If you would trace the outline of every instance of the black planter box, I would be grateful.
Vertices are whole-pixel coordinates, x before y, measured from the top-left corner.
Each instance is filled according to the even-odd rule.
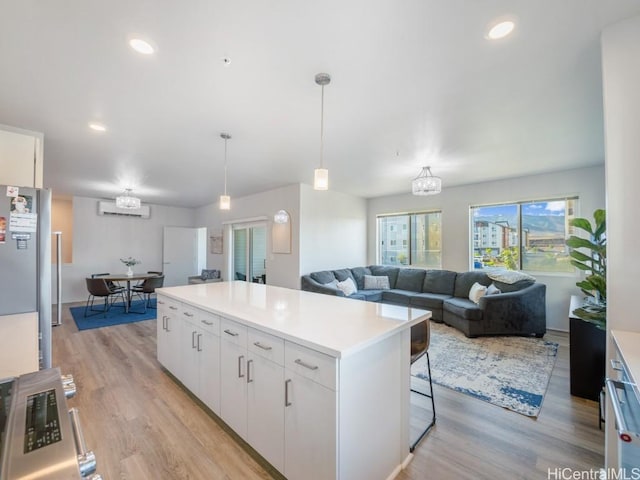
[[[570,390],[571,394],[579,397],[597,401],[604,384],[605,372],[606,331],[598,328],[593,324],[577,318],[570,318]]]

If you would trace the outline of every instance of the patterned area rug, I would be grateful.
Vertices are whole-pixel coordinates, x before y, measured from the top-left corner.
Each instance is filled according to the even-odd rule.
[[[455,329],[442,324],[431,322],[431,341],[429,352],[433,382],[527,416],[538,417],[557,355],[558,344],[540,339],[528,337],[483,337],[471,339]],[[428,379],[425,356],[412,365],[412,375],[424,379]]]

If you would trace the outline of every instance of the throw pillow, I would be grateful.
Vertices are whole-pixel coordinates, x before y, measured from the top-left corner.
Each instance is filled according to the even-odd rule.
[[[349,277],[343,281],[336,284],[336,287],[344,293],[344,295],[348,297],[357,291],[357,288],[353,280]]]
[[[535,281],[535,277],[532,276],[520,271],[512,270],[498,270],[487,272],[488,277],[492,279],[503,283],[512,284],[517,282],[523,280]]]
[[[503,292],[497,287],[496,287],[494,283],[491,283],[487,288],[486,295],[487,295],[499,294]]]
[[[469,292],[469,299],[477,304],[479,302],[480,298],[487,294],[487,287],[476,282],[472,286]]]
[[[202,280],[206,280],[219,278],[219,270],[213,269],[202,269],[201,274],[201,276]]]
[[[364,289],[368,290],[377,289],[390,289],[390,284],[388,276],[382,276],[364,275]]]

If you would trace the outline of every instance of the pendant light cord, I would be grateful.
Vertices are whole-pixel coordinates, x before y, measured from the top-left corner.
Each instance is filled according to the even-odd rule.
[[[320,168],[323,168],[323,128],[324,106],[324,85],[321,85],[321,115],[320,138]]]
[[[226,197],[227,193],[227,138],[225,138],[225,152],[224,157],[225,155],[224,174],[224,194]]]

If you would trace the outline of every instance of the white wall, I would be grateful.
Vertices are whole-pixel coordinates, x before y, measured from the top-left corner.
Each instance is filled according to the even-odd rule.
[[[163,226],[176,226],[191,227],[195,226],[195,209],[151,205],[151,219],[115,216],[98,216],[97,211],[97,202],[101,199],[82,197],[73,197],[73,263],[64,265],[62,273],[63,285],[63,302],[85,301],[87,297],[85,278],[92,274],[101,272],[120,273],[126,272],[126,267],[120,262],[119,258],[131,256],[143,262],[133,270],[145,271],[162,270]],[[52,285],[55,293],[55,271]]]
[[[245,219],[259,217],[267,217],[267,256],[266,261],[267,283],[271,285],[293,288],[299,288],[299,268],[299,225],[300,210],[299,199],[300,185],[295,184],[265,192],[238,198],[232,197],[230,211],[220,211],[217,203],[198,208],[196,212],[196,222],[198,226],[206,226],[209,234],[222,232],[224,222],[241,221]],[[271,242],[271,227],[273,223],[273,215],[280,209],[286,210],[289,214],[292,227],[292,246],[290,254],[278,254],[272,253]],[[208,245],[208,268],[220,269],[224,280],[229,280],[228,265],[230,247],[229,238],[224,238],[223,254],[212,254]]]
[[[465,271],[469,269],[470,234],[469,207],[475,205],[521,201],[578,195],[580,199],[578,216],[591,218],[593,211],[598,208],[604,208],[605,198],[604,167],[598,166],[542,175],[530,176],[449,188],[444,184],[441,195],[421,197],[408,194],[370,199],[368,203],[368,223],[367,264],[376,264],[376,215],[390,213],[437,210],[442,210],[442,268],[455,271]],[[575,284],[578,276],[544,275],[535,273],[537,280],[547,285],[547,327],[553,329],[568,330],[568,312],[570,295],[580,293]]]
[[[301,185],[301,207],[302,217],[300,221],[300,275],[315,271],[360,266],[365,265],[366,260],[367,210],[367,203],[365,199],[332,191],[315,191],[310,185]],[[300,283],[298,278],[297,288]]]

